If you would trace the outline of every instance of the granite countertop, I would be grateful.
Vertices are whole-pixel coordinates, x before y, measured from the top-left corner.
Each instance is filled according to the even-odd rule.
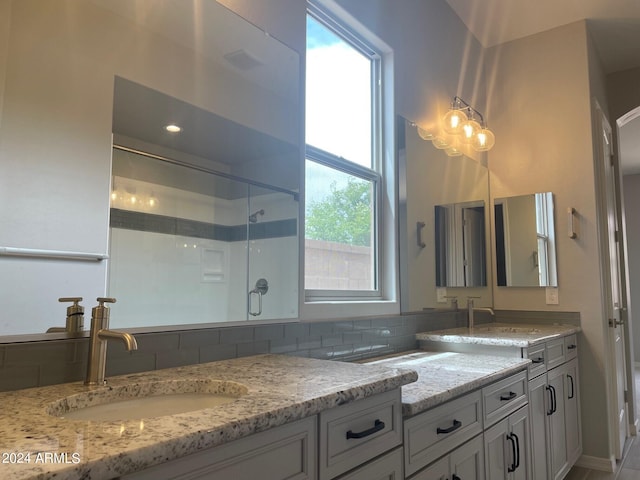
[[[465,327],[419,333],[415,337],[420,341],[425,341],[485,345],[509,347],[527,347],[556,338],[580,332],[580,327],[573,325],[542,324],[498,323],[482,324],[470,329]]]
[[[174,415],[133,421],[105,422],[76,421],[53,416],[48,413],[61,398],[88,391],[88,387],[79,382],[0,393],[0,456],[0,476],[3,480],[16,479],[92,479],[110,478],[142,469],[318,413],[323,410],[390,390],[415,381],[417,377],[415,371],[391,365],[368,365],[276,355],[260,355],[210,363],[108,378],[109,386],[96,388],[105,389],[138,383],[163,382],[179,379],[217,379],[241,383],[248,387],[248,392],[231,403],[219,407]],[[30,454],[29,462],[24,462],[25,454]]]
[[[402,387],[403,416],[407,417],[415,415],[442,403],[523,370],[529,365],[530,360],[521,358],[448,352],[435,352],[415,351],[400,356],[388,357],[371,361],[368,365],[382,365],[391,367],[412,369],[418,372],[418,381]]]

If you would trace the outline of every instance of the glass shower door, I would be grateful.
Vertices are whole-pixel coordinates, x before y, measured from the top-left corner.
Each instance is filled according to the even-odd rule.
[[[248,320],[258,320],[292,318],[298,317],[298,242],[297,231],[298,205],[297,196],[260,186],[250,185],[249,190],[247,225],[247,263],[248,267],[247,304]]]

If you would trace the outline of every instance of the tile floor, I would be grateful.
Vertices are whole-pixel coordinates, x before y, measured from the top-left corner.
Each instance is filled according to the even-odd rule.
[[[573,467],[564,480],[640,480],[640,437],[637,436],[633,438],[633,442],[628,452],[622,467],[617,476],[615,474],[586,469],[579,467]],[[640,367],[636,366],[635,371],[636,392],[640,394]],[[636,400],[640,405],[640,399]]]

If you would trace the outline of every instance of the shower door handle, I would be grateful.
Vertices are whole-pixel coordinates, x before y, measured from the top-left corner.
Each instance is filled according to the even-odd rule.
[[[262,292],[257,289],[254,289],[249,292],[249,306],[248,313],[253,316],[257,316],[261,315],[262,311]],[[252,297],[254,294],[258,296],[258,310],[259,311],[255,312],[252,310]]]
[[[262,299],[263,295],[267,293],[269,288],[268,282],[265,278],[260,278],[256,283],[254,289],[249,292],[248,297],[248,313],[253,316],[257,316],[261,315],[262,311]],[[252,297],[254,294],[258,296],[258,311],[254,312],[252,309]]]

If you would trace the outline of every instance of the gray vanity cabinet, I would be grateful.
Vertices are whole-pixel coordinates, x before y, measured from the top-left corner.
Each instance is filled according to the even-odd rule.
[[[559,480],[565,476],[582,452],[578,367],[576,335],[571,335],[563,338],[561,355],[555,357],[552,368],[546,368],[543,373],[529,380],[529,402],[532,425],[531,440],[533,460],[533,480]]]

